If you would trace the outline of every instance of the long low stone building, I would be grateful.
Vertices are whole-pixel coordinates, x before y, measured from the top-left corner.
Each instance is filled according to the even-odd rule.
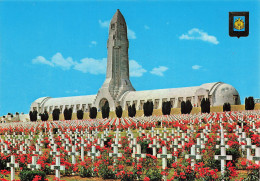
[[[137,111],[143,109],[143,104],[147,101],[153,101],[155,109],[161,108],[163,102],[170,101],[173,108],[180,107],[182,101],[190,100],[193,106],[196,107],[200,106],[201,100],[204,98],[209,98],[211,106],[220,106],[227,102],[233,105],[240,105],[240,97],[238,91],[232,86],[222,82],[206,83],[199,86],[193,87],[163,89],[140,91],[136,91],[132,85],[129,78],[129,67],[128,50],[129,44],[127,36],[127,26],[124,17],[118,9],[110,22],[109,32],[109,36],[107,44],[108,53],[106,79],[96,95],[92,95],[69,97],[55,98],[47,97],[43,97],[36,100],[31,104],[30,111],[37,110],[39,114],[45,110],[50,113],[56,108],[60,109],[62,113],[65,108],[72,108],[74,113],[81,108],[85,112],[89,111],[90,107],[96,107],[99,111],[105,103],[108,102],[111,110],[115,110],[118,105],[121,105],[123,109],[127,109],[129,105],[136,104]]]

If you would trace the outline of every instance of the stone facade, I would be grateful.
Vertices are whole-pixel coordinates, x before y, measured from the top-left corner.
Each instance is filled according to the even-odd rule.
[[[231,85],[220,82],[202,84],[202,86],[181,88],[165,89],[141,91],[135,91],[129,79],[129,63],[128,54],[129,42],[127,36],[127,26],[124,17],[118,9],[110,22],[109,31],[109,35],[107,43],[107,66],[106,79],[96,95],[57,98],[43,97],[36,100],[31,104],[30,110],[36,110],[40,113],[46,111],[50,113],[56,108],[59,108],[63,112],[65,108],[72,108],[74,113],[81,108],[85,112],[89,111],[90,107],[95,106],[100,110],[107,100],[111,110],[115,110],[116,106],[121,105],[124,110],[130,105],[135,104],[137,109],[142,109],[144,102],[149,101],[153,101],[155,109],[161,108],[164,101],[171,101],[172,107],[180,107],[180,102],[190,100],[194,107],[200,106],[200,103],[203,98],[209,98],[212,106],[216,106],[223,105],[226,101],[233,105],[236,104],[236,105],[240,104],[240,98],[237,90],[233,87]]]

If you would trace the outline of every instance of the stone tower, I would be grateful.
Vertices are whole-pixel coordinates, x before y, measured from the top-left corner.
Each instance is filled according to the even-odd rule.
[[[129,67],[128,50],[129,44],[127,36],[127,26],[125,20],[123,16],[119,10],[117,10],[112,19],[110,23],[109,30],[109,37],[107,43],[107,49],[108,53],[107,58],[107,66],[106,79],[102,86],[99,90],[96,98],[94,102],[95,106],[100,109],[104,105],[105,101],[109,101],[110,109],[114,110],[118,103],[120,105],[119,98],[127,91],[135,91],[129,79]]]

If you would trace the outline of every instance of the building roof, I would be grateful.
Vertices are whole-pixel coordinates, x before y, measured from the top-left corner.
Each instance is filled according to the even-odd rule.
[[[196,91],[201,88],[208,90],[212,93],[217,86],[216,85],[220,83],[218,82],[213,82],[215,83],[210,83],[202,84],[201,86],[187,87],[179,88],[159,89],[154,90],[134,91],[129,91],[127,92],[122,96],[120,101],[129,101],[138,100],[157,99],[161,99],[169,97],[185,97],[194,96]]]
[[[86,96],[81,96],[67,97],[55,98],[51,98],[45,102],[44,107],[55,106],[64,105],[68,105],[85,104],[93,104],[94,100],[96,97],[96,95],[88,95]]]

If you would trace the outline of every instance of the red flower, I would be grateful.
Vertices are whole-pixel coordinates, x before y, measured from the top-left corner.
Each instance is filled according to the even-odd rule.
[[[145,181],[150,181],[150,178],[149,177],[145,177],[144,180]]]

